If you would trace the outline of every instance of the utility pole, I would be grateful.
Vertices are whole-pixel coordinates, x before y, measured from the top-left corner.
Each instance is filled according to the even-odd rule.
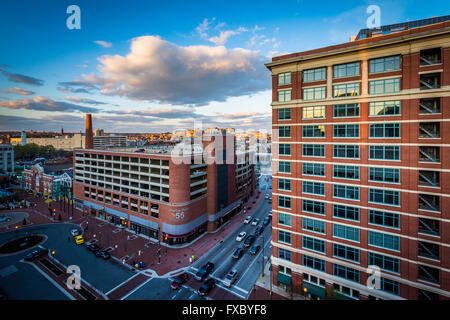
[[[157,251],[158,259],[158,264],[162,263],[161,262],[161,252],[160,241],[161,235],[160,228],[158,225],[158,253]]]
[[[262,276],[264,276],[264,236],[260,236],[262,237]]]

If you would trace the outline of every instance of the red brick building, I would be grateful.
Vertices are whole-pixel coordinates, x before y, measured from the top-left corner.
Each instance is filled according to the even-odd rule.
[[[378,30],[362,30],[353,42],[276,57],[265,65],[272,71],[273,143],[273,249],[272,256],[274,284],[290,287],[296,292],[305,292],[314,297],[337,299],[450,299],[450,186],[445,183],[450,177],[450,24],[448,16],[382,27]],[[372,274],[369,266],[379,267],[379,289],[371,289],[366,282]]]
[[[164,233],[163,240],[169,244],[178,244],[190,242],[206,231],[213,231],[233,216],[241,211],[243,205],[255,191],[254,167],[248,152],[236,153],[234,135],[212,136],[196,145],[189,143],[180,150],[168,145],[153,145],[145,149],[78,149],[74,151],[74,195],[77,208],[87,213],[116,224],[120,224],[149,237],[157,239]],[[211,142],[223,140],[222,147],[217,148],[211,152],[204,154]],[[222,163],[216,159],[223,159]]]

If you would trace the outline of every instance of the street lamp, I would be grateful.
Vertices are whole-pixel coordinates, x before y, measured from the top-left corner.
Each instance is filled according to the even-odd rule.
[[[264,276],[264,236],[261,236],[262,242],[262,276]]]

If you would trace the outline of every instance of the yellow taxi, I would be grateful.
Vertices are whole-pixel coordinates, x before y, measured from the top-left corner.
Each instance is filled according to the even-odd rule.
[[[82,235],[79,235],[75,237],[75,242],[77,245],[82,244],[84,243],[84,239]]]

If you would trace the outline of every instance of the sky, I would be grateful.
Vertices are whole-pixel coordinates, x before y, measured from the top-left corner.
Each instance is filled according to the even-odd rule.
[[[134,133],[161,132],[194,128],[194,121],[201,122],[203,127],[232,127],[239,130],[271,130],[271,83],[270,72],[264,65],[274,56],[348,42],[351,36],[367,26],[369,5],[379,5],[383,25],[450,14],[450,1],[429,2],[412,0],[371,1],[249,0],[192,0],[140,1],[94,0],[86,1],[70,0],[2,0],[0,5],[0,131],[21,130],[77,132],[84,129],[85,113],[93,113],[93,128],[101,128],[108,132],[123,132]],[[71,4],[80,8],[80,29],[68,29],[67,20],[74,23],[72,10],[66,11]]]

